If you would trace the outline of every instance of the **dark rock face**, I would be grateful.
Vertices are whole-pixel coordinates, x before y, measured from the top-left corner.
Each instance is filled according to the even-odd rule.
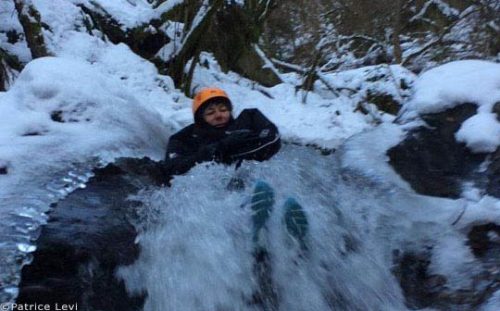
[[[490,194],[498,196],[499,190],[500,155],[497,155],[488,170],[489,174],[479,173],[479,166],[486,160],[487,154],[476,154],[471,152],[461,143],[457,143],[454,136],[464,121],[476,113],[476,106],[472,104],[464,104],[457,107],[435,114],[423,116],[423,120],[427,123],[429,127],[421,127],[410,133],[402,143],[388,151],[390,163],[395,169],[412,187],[418,193],[427,195],[454,198],[458,198],[462,191],[463,182],[470,181],[483,188]]]
[[[437,274],[431,274],[429,267],[431,262],[433,247],[429,246],[418,252],[403,252],[395,251],[393,255],[394,265],[392,271],[399,282],[406,299],[406,305],[411,309],[434,308],[441,310],[476,310],[488,300],[500,287],[500,277],[497,272],[500,268],[500,226],[494,223],[487,223],[479,225],[472,226],[467,233],[467,244],[478,261],[478,271],[470,288],[464,288],[457,291],[449,288],[447,277]]]
[[[496,149],[498,150],[491,156],[491,163],[488,168],[487,175],[488,173],[488,178],[487,193],[488,193],[496,197],[500,197],[500,149]],[[497,102],[493,107],[493,112],[497,115],[497,119],[500,123],[500,102]]]
[[[430,275],[428,268],[431,262],[430,260],[432,248],[431,247],[419,253],[409,252],[400,253],[395,251],[393,259],[394,261],[393,273],[399,281],[406,300],[406,304],[409,308],[416,309],[427,308],[435,304],[439,294],[447,280],[442,275]]]
[[[278,75],[272,70],[266,66],[264,62],[256,52],[252,44],[257,42],[262,32],[262,26],[254,20],[254,13],[233,2],[225,4],[224,10],[218,11],[214,22],[208,30],[204,38],[208,50],[213,52],[218,62],[223,70],[232,70],[242,75],[267,87],[271,87],[282,82]]]
[[[139,250],[134,241],[137,232],[127,219],[134,214],[138,202],[128,201],[126,197],[139,191],[138,182],[144,187],[156,183],[149,177],[159,171],[159,164],[148,159],[122,159],[101,169],[95,170],[95,176],[89,180],[86,188],[75,191],[56,205],[50,214],[49,222],[42,230],[32,264],[23,268],[19,295],[16,303],[45,303],[53,305],[57,303],[78,304],[78,310],[141,310],[145,297],[131,297],[127,295],[123,282],[115,277],[114,273],[118,266],[131,264],[138,256]]]
[[[379,110],[393,115],[397,115],[402,105],[391,95],[378,92],[370,91],[372,90],[367,90],[366,99],[367,102],[375,104]]]
[[[416,192],[426,195],[453,198],[460,198],[464,182],[471,182],[485,194],[500,197],[500,149],[491,154],[476,154],[471,152],[461,143],[457,143],[454,136],[464,121],[476,113],[476,104],[464,104],[440,113],[421,116],[427,125],[411,131],[403,142],[388,151],[391,165],[412,187]],[[433,249],[432,245],[419,253],[395,252],[393,272],[400,282],[408,307],[417,309],[429,307],[444,310],[474,310],[486,302],[500,287],[500,279],[497,272],[500,268],[500,225],[493,223],[472,225],[467,234],[467,244],[478,261],[478,271],[470,288],[464,288],[458,291],[451,290],[447,285],[448,280],[443,275],[431,275],[429,269]],[[499,113],[497,105],[495,105],[494,112]]]
[[[492,155],[491,159],[491,163],[488,168],[487,173],[488,182],[487,187],[487,193],[493,196],[500,198],[500,149],[496,149],[498,150]]]
[[[494,223],[487,223],[487,224],[475,226],[469,231],[468,236],[468,244],[471,249],[473,253],[476,257],[483,257],[487,256],[490,251],[494,249],[500,250],[500,241],[498,241],[498,237],[500,237],[500,226]],[[496,236],[497,240],[496,241],[492,239],[492,236]]]
[[[161,48],[171,40],[164,33],[158,29],[161,25],[158,20],[154,20],[150,23],[144,24],[132,29],[122,30],[120,23],[101,7],[96,3],[92,3],[93,7],[88,7],[82,4],[79,6],[85,14],[87,18],[85,21],[88,33],[94,29],[98,29],[109,38],[110,41],[116,44],[121,43],[125,43],[137,54],[146,59],[152,59]]]
[[[500,102],[496,102],[494,106],[493,107],[493,113],[497,114],[497,120],[500,121]]]

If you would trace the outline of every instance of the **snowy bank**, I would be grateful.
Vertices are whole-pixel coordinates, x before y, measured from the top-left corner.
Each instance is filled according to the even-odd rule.
[[[150,150],[149,155],[157,155],[168,133],[158,114],[152,111],[128,90],[122,86],[119,80],[103,75],[100,71],[88,64],[71,59],[47,57],[33,61],[23,70],[13,87],[1,97],[1,105],[0,140],[6,144],[0,150],[0,157],[11,163],[9,172],[18,176],[26,175],[26,168],[36,169],[37,163],[56,163],[62,160],[81,161],[104,154],[116,155],[133,154],[133,150],[147,146]]]
[[[470,103],[477,105],[477,114],[464,122],[456,135],[457,141],[465,143],[473,152],[494,152],[500,145],[500,122],[493,112],[495,104],[500,103],[500,64],[477,60],[466,60],[453,62],[440,66],[422,74],[415,83],[414,96],[404,107],[402,118],[408,120],[420,115],[436,113],[453,108],[461,104]]]

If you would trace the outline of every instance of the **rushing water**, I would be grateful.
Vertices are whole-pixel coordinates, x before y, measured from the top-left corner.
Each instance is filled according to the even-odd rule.
[[[463,216],[465,200],[448,200],[417,195],[390,176],[388,167],[374,168],[373,163],[385,165],[383,160],[376,159],[357,166],[346,160],[346,149],[326,156],[310,148],[286,145],[279,154],[269,161],[258,163],[245,162],[239,169],[213,164],[198,165],[186,175],[176,177],[171,188],[160,188],[144,184],[140,192],[131,197],[138,215],[131,218],[139,233],[137,237],[141,252],[135,264],[120,267],[116,275],[124,280],[129,293],[147,293],[144,310],[166,311],[280,310],[407,310],[401,288],[396,279],[398,255],[406,253],[420,253],[427,250],[430,255],[429,273],[445,276],[447,289],[452,292],[459,292],[463,289],[477,291],[477,277],[487,270],[472,256],[464,238],[472,220],[491,216],[491,203],[485,202],[488,212],[483,216],[468,212]],[[98,164],[91,162],[87,165],[75,165],[68,171],[40,176],[25,184],[26,189],[37,189],[23,196],[19,187],[11,187],[18,192],[2,201],[5,214],[0,220],[4,225],[0,232],[4,238],[0,250],[4,263],[0,269],[1,285],[0,298],[2,302],[12,301],[16,295],[20,268],[30,262],[40,224],[46,221],[45,213],[50,203],[62,198],[78,187],[84,187],[91,167]],[[257,181],[266,181],[275,191],[275,204],[263,236],[267,252],[257,252],[253,241],[252,218],[250,199]],[[298,201],[307,215],[309,226],[305,250],[288,234],[284,221],[284,202],[291,197]],[[244,188],[228,187],[234,179],[242,181]],[[133,184],[141,182],[132,175],[123,177]],[[458,302],[456,310],[469,310]],[[357,163],[367,158],[355,157]]]
[[[446,235],[446,230],[441,229],[426,216],[435,203],[386,183],[367,179],[341,168],[336,154],[323,156],[316,151],[306,147],[286,146],[282,152],[270,161],[259,163],[246,163],[238,170],[220,165],[200,165],[184,176],[176,177],[171,188],[161,189],[146,189],[131,199],[141,201],[143,205],[136,224],[140,232],[138,239],[142,252],[137,262],[118,271],[131,293],[148,292],[144,310],[164,311],[231,310],[406,310],[400,288],[391,271],[394,249],[423,247],[433,234]],[[257,275],[252,236],[251,212],[246,203],[251,195],[253,186],[257,180],[264,180],[276,190],[276,201],[265,235],[270,259],[265,269],[268,290],[259,301],[254,298],[263,289],[262,278]],[[287,233],[283,221],[283,201],[292,196],[303,206],[309,221],[306,252],[302,251]],[[239,190],[228,190],[227,186],[233,176],[242,179],[246,186]],[[449,213],[450,223],[456,215],[456,204],[438,200],[438,204],[451,205],[441,213]]]

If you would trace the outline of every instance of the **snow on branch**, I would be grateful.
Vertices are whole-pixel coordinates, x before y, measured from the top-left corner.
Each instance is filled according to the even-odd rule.
[[[308,71],[304,68],[300,66],[293,64],[288,63],[274,58],[269,59],[274,63],[272,64],[274,64],[286,69],[299,73],[304,73]]]
[[[209,1],[210,0],[204,0],[201,6],[193,20],[190,28],[187,32],[182,41],[180,47],[174,55],[175,56],[179,54],[185,44],[190,40],[191,36],[199,27],[202,23],[202,21],[206,20],[214,6],[214,5],[210,6]]]
[[[281,77],[281,74],[276,68],[272,62],[266,55],[262,50],[257,44],[253,44],[253,47],[257,54],[262,60],[264,63],[263,69],[264,68],[269,68],[281,81],[285,80]]]
[[[185,85],[189,85],[189,81],[182,81],[189,78],[184,75],[184,70],[185,66],[190,59],[198,56],[200,43],[210,24],[214,13],[222,6],[224,0],[212,0],[214,1],[204,0],[200,8],[194,18],[188,30],[181,41],[179,49],[175,50],[170,59],[170,63],[168,67],[168,73],[173,79],[178,86],[186,82]]]
[[[427,12],[427,11],[431,5],[435,5],[445,16],[452,17],[458,17],[460,13],[458,10],[452,7],[448,4],[440,0],[429,0],[424,4],[422,8],[417,14],[410,18],[409,23],[413,22],[422,18]]]
[[[259,6],[263,8],[263,10],[259,17],[258,18],[259,21],[263,21],[266,17],[269,12],[270,7],[273,1],[274,0],[263,0],[259,1]]]
[[[168,12],[175,8],[177,6],[183,4],[184,1],[182,0],[170,0],[157,5],[159,6],[155,8],[156,13],[160,16],[163,14]]]
[[[346,89],[350,91],[356,91],[351,89],[345,88],[339,88],[330,84],[327,77],[321,71],[314,67],[313,73],[325,86],[328,90],[332,92],[335,96],[339,96],[339,90]],[[310,74],[310,70],[297,65],[288,63],[274,58],[270,60],[276,65],[285,69],[304,75]]]

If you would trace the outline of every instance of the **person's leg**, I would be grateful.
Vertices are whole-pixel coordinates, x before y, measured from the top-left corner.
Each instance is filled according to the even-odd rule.
[[[293,198],[288,198],[284,204],[284,220],[287,231],[292,238],[300,245],[301,249],[307,250],[306,237],[308,230],[308,221],[305,212],[300,204]]]
[[[258,181],[255,185],[250,204],[252,213],[254,250],[253,255],[255,259],[253,270],[255,276],[258,284],[258,291],[253,294],[252,300],[252,304],[258,305],[261,310],[278,310],[278,298],[272,277],[272,268],[270,255],[266,246],[267,221],[270,217],[273,207],[275,201],[274,196],[274,191],[270,185],[263,181]]]
[[[272,211],[274,203],[274,192],[272,188],[267,183],[262,181],[258,181],[255,185],[253,194],[251,200],[252,217],[253,227],[253,240],[259,247],[263,243],[261,235],[263,234],[263,230]]]

